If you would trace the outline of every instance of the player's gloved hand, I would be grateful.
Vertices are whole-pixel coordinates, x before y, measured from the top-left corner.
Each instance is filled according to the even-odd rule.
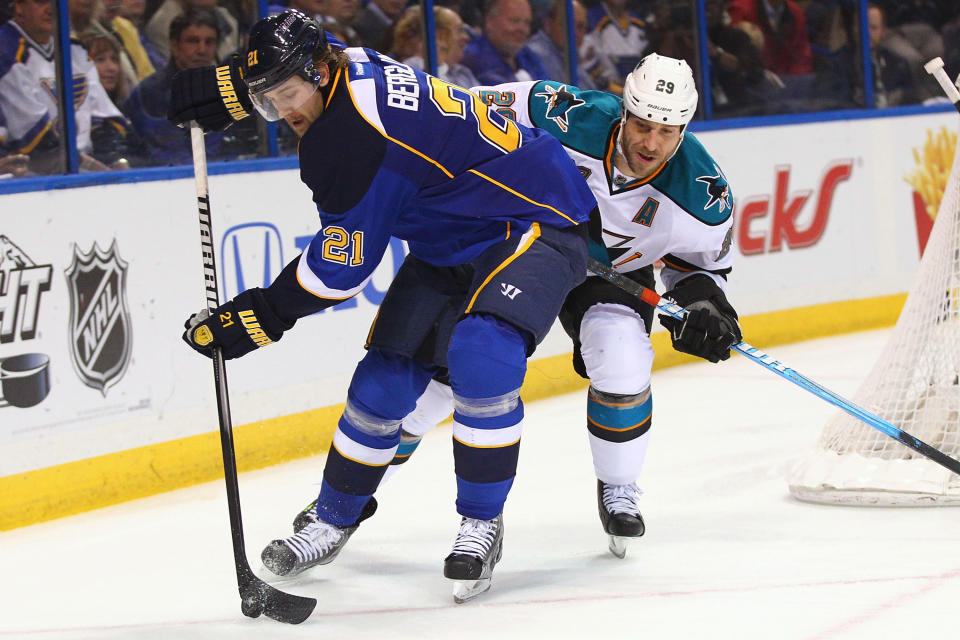
[[[707,275],[695,274],[679,282],[675,288],[663,295],[687,309],[688,313],[682,321],[666,315],[659,315],[660,322],[670,333],[675,350],[703,358],[713,363],[730,358],[730,347],[742,340],[737,314],[727,300],[721,288]]]
[[[235,122],[247,117],[253,109],[246,85],[242,79],[240,55],[234,54],[228,63],[219,67],[209,66],[185,69],[178,72],[172,80],[170,105],[167,118],[174,124],[181,126],[195,120],[205,132],[223,130]]]
[[[293,323],[284,321],[277,316],[264,298],[262,289],[255,288],[243,292],[233,299],[211,312],[205,309],[191,316],[184,324],[186,330],[182,336],[183,340],[195,350],[208,357],[213,357],[214,349],[220,348],[224,359],[231,359],[240,357],[259,347],[263,347],[279,340],[284,332],[292,327]]]

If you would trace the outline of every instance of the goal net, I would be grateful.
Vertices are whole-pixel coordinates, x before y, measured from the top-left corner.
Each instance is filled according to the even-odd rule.
[[[853,401],[914,436],[954,458],[960,457],[960,160],[960,145],[956,144],[957,135],[944,129],[936,139],[929,137],[922,156],[914,152],[921,169],[908,180],[925,199],[930,214],[936,216],[914,282],[900,316],[883,351]],[[902,444],[842,412],[827,422],[815,452],[797,464],[788,477],[790,493],[802,500],[821,503],[886,506],[960,505],[960,477]],[[930,201],[943,190],[939,206]]]

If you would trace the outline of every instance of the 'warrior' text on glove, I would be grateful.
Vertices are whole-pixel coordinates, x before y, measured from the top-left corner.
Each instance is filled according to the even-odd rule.
[[[220,348],[224,359],[231,359],[240,357],[259,347],[265,346],[279,340],[284,332],[292,327],[292,323],[286,322],[277,317],[263,296],[262,289],[255,288],[246,291],[211,312],[205,309],[189,318],[184,325],[186,330],[182,336],[183,340],[195,350],[208,357],[212,357],[215,348]]]
[[[173,77],[168,118],[173,124],[182,125],[195,120],[205,132],[223,130],[233,123],[247,117],[253,109],[246,85],[242,79],[240,58],[235,54],[228,63],[219,67],[208,66],[181,70]]]

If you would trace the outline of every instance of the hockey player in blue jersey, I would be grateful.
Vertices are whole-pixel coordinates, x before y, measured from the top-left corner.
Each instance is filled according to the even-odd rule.
[[[322,227],[304,253],[288,265],[269,287],[247,290],[209,315],[202,312],[188,319],[184,340],[207,356],[217,347],[230,359],[278,341],[297,319],[336,304],[360,292],[379,262],[391,236],[407,240],[410,252],[384,299],[369,338],[368,351],[356,368],[325,465],[319,498],[309,510],[297,517],[296,535],[271,542],[261,554],[266,568],[279,575],[291,575],[332,560],[361,521],[375,510],[373,494],[400,441],[400,425],[434,374],[448,370],[455,405],[454,454],[458,490],[456,506],[463,519],[443,574],[454,581],[458,602],[486,590],[503,545],[502,509],[515,475],[524,410],[519,394],[529,356],[550,328],[568,292],[585,278],[587,247],[585,223],[596,201],[555,137],[502,118],[469,92],[366,49],[331,47],[319,25],[299,12],[289,11],[263,19],[252,28],[246,55],[222,67],[186,70],[174,80],[170,118],[177,123],[196,121],[207,130],[223,128],[255,108],[268,120],[284,119],[301,138],[299,148],[301,179],[311,189]]]
[[[726,278],[731,269],[732,192],[720,167],[686,128],[695,113],[698,97],[692,72],[685,61],[650,53],[626,79],[623,99],[599,91],[586,91],[554,81],[524,82],[474,88],[483,101],[519,122],[544,129],[561,141],[599,202],[590,220],[591,253],[649,289],[655,287],[653,264],[662,259],[661,280],[668,291],[664,294],[691,311],[682,322],[661,314],[660,323],[670,331],[674,349],[715,362],[729,358],[729,348],[741,339],[736,312],[726,298]],[[613,554],[624,557],[627,540],[644,534],[638,482],[644,463],[652,420],[651,372],[654,354],[650,338],[654,309],[601,278],[591,276],[568,295],[559,317],[574,344],[574,369],[589,381],[586,424],[598,485],[598,511]],[[418,402],[416,410],[404,420],[402,444],[391,470],[408,459],[424,433],[450,413],[449,390],[434,381]]]

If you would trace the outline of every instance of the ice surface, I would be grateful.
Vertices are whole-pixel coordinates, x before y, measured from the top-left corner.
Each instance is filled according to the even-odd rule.
[[[58,639],[277,638],[555,638],[860,639],[953,637],[960,594],[960,508],[894,509],[807,505],[789,497],[783,476],[792,461],[814,446],[832,406],[736,355],[727,363],[694,365],[654,372],[654,415],[651,446],[641,484],[647,535],[631,544],[624,561],[611,556],[596,512],[595,485],[584,426],[585,394],[580,392],[528,405],[518,477],[506,508],[504,553],[489,592],[466,604],[455,605],[441,566],[457,531],[449,425],[427,435],[414,457],[378,494],[381,510],[361,527],[336,561],[276,586],[320,600],[313,616],[298,627],[241,616],[233,568],[224,489],[220,481],[0,534],[0,638]],[[259,551],[271,538],[289,535],[292,516],[315,496],[324,463],[320,456],[240,476],[248,555],[260,575]],[[877,331],[771,348],[770,354],[849,399],[872,364],[888,332]]]

